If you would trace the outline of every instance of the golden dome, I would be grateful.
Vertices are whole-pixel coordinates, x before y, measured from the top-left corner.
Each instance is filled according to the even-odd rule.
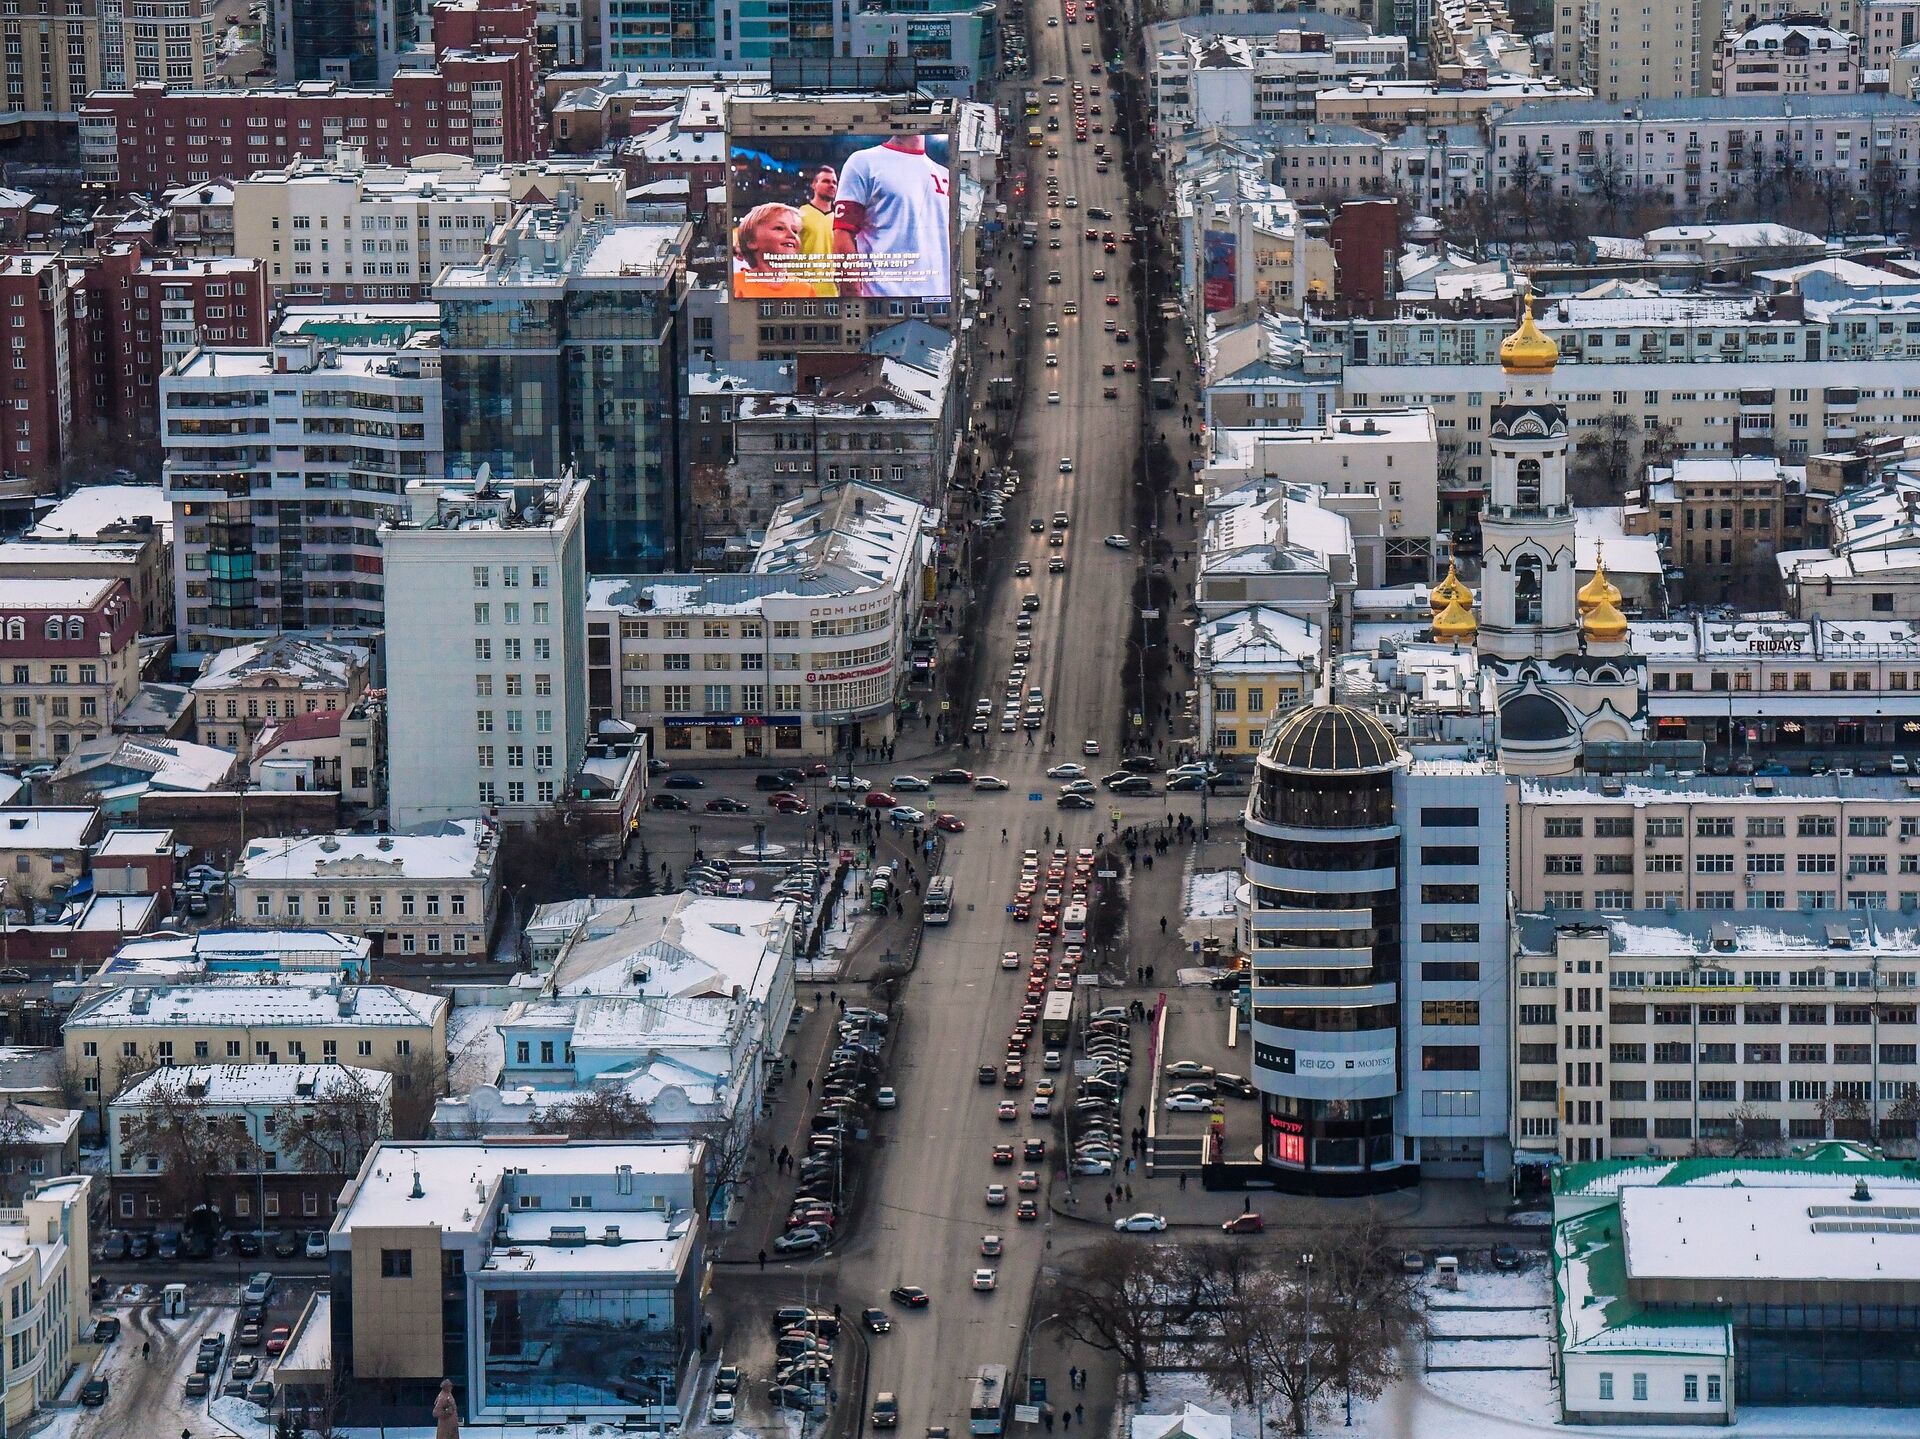
[[[1451,562],[1445,578],[1431,589],[1429,601],[1431,610],[1436,614],[1455,602],[1470,609],[1474,602],[1473,592],[1458,578],[1455,565]]]
[[[1559,353],[1557,343],[1537,327],[1534,317],[1532,295],[1529,291],[1520,326],[1500,344],[1499,355],[1503,370],[1509,374],[1547,374],[1555,368]]]
[[[1629,631],[1629,623],[1623,614],[1609,601],[1602,601],[1586,613],[1581,622],[1588,640],[1603,642],[1615,642],[1624,639]]]
[[[1432,621],[1432,630],[1436,640],[1471,640],[1477,632],[1477,621],[1471,610],[1456,599],[1447,605]]]
[[[1622,599],[1622,593],[1605,575],[1603,561],[1597,560],[1595,572],[1589,582],[1578,590],[1576,596],[1579,611],[1583,616],[1604,603],[1617,609]]]

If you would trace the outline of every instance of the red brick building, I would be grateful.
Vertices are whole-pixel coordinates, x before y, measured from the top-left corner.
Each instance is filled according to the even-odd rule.
[[[238,178],[300,158],[330,155],[341,142],[361,146],[368,163],[403,164],[429,153],[456,153],[490,165],[536,159],[544,145],[536,94],[535,9],[530,0],[443,0],[432,8],[436,62],[434,70],[399,72],[389,90],[359,89],[324,80],[265,90],[173,90],[162,84],[139,85],[130,90],[93,92],[80,115],[80,149],[88,182],[122,192],[151,193],[215,178]]]

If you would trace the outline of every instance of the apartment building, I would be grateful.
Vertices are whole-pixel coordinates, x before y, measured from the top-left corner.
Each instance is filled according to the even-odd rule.
[[[271,638],[230,646],[211,655],[191,685],[197,742],[224,747],[248,758],[261,731],[283,720],[316,713],[350,712],[367,688],[373,653],[368,646],[284,633]]]
[[[1488,148],[1478,126],[1438,124],[1424,127],[1409,125],[1384,144],[1381,160],[1383,186],[1389,193],[1409,199],[1417,213],[1437,216],[1488,192]]]
[[[1826,517],[1819,536],[1808,536],[1810,548],[1786,551],[1775,557],[1790,613],[1796,618],[1884,620],[1920,618],[1920,479],[1899,458],[1908,441],[1894,437],[1895,452],[1878,462],[1853,454],[1810,457],[1807,486]],[[1869,478],[1836,494],[1834,489],[1848,474]]]
[[[438,318],[428,308],[389,313],[289,318],[270,344],[255,348],[195,348],[161,379],[163,487],[174,512],[175,635],[183,649],[214,649],[292,629],[366,635],[386,622],[379,526],[399,509],[410,480],[444,471]]]
[[[1810,19],[1795,18],[1753,24],[1742,30],[1726,32],[1718,42],[1713,94],[1725,96],[1761,94],[1850,94],[1865,88],[1859,36]]]
[[[544,159],[522,164],[483,167],[437,155],[406,165],[369,165],[360,146],[342,143],[331,155],[255,171],[233,183],[232,240],[234,253],[261,261],[275,296],[292,302],[337,303],[361,300],[429,300],[433,280],[443,266],[480,263],[489,236],[530,196],[546,201],[567,190],[587,216],[606,218],[624,214],[626,183],[620,171],[596,159]]]
[[[125,581],[109,579],[44,579],[0,578],[0,662],[7,676],[0,725],[6,759],[19,765],[60,761],[85,741],[107,733],[122,709],[131,702],[140,683],[139,615]]]
[[[1432,81],[1352,78],[1346,85],[1319,90],[1314,101],[1314,117],[1317,121],[1352,124],[1393,137],[1413,127],[1465,125],[1480,126],[1518,106],[1541,108],[1592,101],[1592,90],[1568,84],[1552,76],[1536,77],[1489,76],[1484,85]]]
[[[1920,1112],[1920,953],[1911,930],[1869,912],[1781,913],[1734,922],[1711,913],[1662,910],[1520,912],[1514,924],[1514,1144],[1573,1160],[1776,1150],[1787,1142],[1843,1136],[1912,1145]]]
[[[1666,465],[1647,466],[1639,504],[1627,507],[1626,526],[1630,533],[1657,535],[1665,562],[1682,570],[1686,599],[1698,603],[1724,599],[1735,578],[1766,571],[1777,553],[1817,543],[1824,533],[1825,506],[1809,500],[1804,467],[1782,465],[1774,456],[1739,458],[1679,458]]]
[[[219,47],[227,26],[217,0],[168,0],[165,4],[129,6],[108,1],[100,7],[109,14],[108,25],[117,24],[119,36],[119,63],[112,74],[103,75],[103,84],[110,89],[142,84],[161,84],[201,90],[211,89],[219,83],[223,56]]]
[[[1385,190],[1387,140],[1360,127],[1330,122],[1274,124],[1264,129],[1261,139],[1273,156],[1274,176],[1284,184],[1288,194],[1305,203],[1342,201],[1360,194],[1380,194]]]
[[[1332,36],[1289,29],[1265,36],[1201,35],[1177,33],[1154,55],[1150,81],[1155,136],[1170,138],[1212,126],[1240,127],[1314,118],[1317,93],[1355,78],[1393,78],[1407,73],[1408,42],[1403,36]]]
[[[109,989],[82,999],[69,1014],[63,1030],[66,1073],[78,1081],[91,1106],[103,1105],[152,1069],[179,1064],[350,1064],[387,1070],[395,1076],[395,1096],[411,1091],[419,1075],[441,1076],[446,1062],[446,1021],[451,1003],[443,996],[385,986],[283,976],[271,985],[248,980],[207,979],[188,984],[138,985]]]
[[[1209,432],[1218,429],[1317,429],[1338,405],[1341,356],[1332,346],[1311,347],[1301,322],[1290,317],[1261,312],[1236,325],[1231,314],[1221,313],[1208,328],[1206,383],[1201,395],[1201,413]]]
[[[578,793],[569,784],[585,757],[588,738],[585,539],[589,483],[569,472],[552,481],[494,479],[484,469],[471,485],[421,481],[408,488],[406,510],[379,532],[389,591],[386,656],[391,815],[400,828],[484,813],[522,822],[547,813],[562,796]]]
[[[21,807],[0,810],[0,881],[5,883],[5,904],[27,911],[35,904],[56,901],[85,875],[93,842],[102,829],[99,812],[91,806]]]
[[[9,1296],[11,1334],[4,1374],[4,1420],[9,1432],[24,1430],[35,1411],[57,1402],[75,1368],[77,1348],[92,1337],[90,1227],[93,1178],[77,1174],[47,1180],[33,1186],[18,1206],[0,1212],[0,1284]]]
[[[1634,0],[1579,0],[1555,7],[1555,72],[1565,84],[1581,86],[1606,103],[1704,94],[1711,67],[1713,48],[1721,32],[1723,0],[1669,0],[1657,5]]]
[[[1251,757],[1263,747],[1270,719],[1308,701],[1317,687],[1324,652],[1318,627],[1308,621],[1270,607],[1254,606],[1204,620],[1197,628],[1194,649],[1194,675],[1198,704],[1198,746],[1202,753],[1223,759]]]
[[[120,1228],[154,1225],[186,1219],[177,1198],[183,1186],[166,1172],[167,1156],[150,1152],[141,1142],[141,1119],[151,1110],[172,1113],[186,1107],[207,1123],[245,1132],[245,1146],[218,1157],[192,1202],[213,1204],[234,1229],[245,1231],[290,1224],[322,1229],[331,1221],[337,1196],[374,1145],[391,1136],[394,1075],[383,1069],[333,1062],[322,1064],[186,1064],[158,1067],[127,1087],[107,1105],[107,1177],[110,1211]]]
[[[1875,182],[1910,190],[1920,179],[1920,104],[1889,94],[1813,95],[1799,96],[1754,95],[1652,100],[1625,108],[1596,101],[1567,105],[1521,107],[1490,122],[1495,188],[1508,186],[1519,154],[1529,152],[1534,171],[1561,196],[1590,196],[1608,187],[1657,192],[1683,214],[1697,213],[1715,200],[1753,193],[1761,178],[1786,172],[1839,174],[1861,195]]]
[[[593,718],[616,717],[645,731],[655,754],[698,752],[702,761],[825,756],[892,741],[933,560],[934,511],[870,484],[847,482],[791,500],[775,512],[747,574],[596,576],[587,594],[588,694]]]
[[[1531,47],[1501,0],[1432,0],[1428,32],[1435,78],[1454,81],[1482,81],[1494,74],[1529,76],[1538,73]]]
[[[444,0],[433,7],[434,61],[431,69],[402,69],[385,89],[355,88],[334,80],[309,80],[287,87],[258,90],[175,88],[161,81],[91,93],[80,117],[80,156],[88,182],[121,193],[153,193],[332,153],[340,143],[359,144],[376,163],[406,164],[417,156],[440,153],[469,156],[478,164],[514,164],[535,158],[542,139],[535,103],[534,9],[529,0]]]
[[[6,35],[8,60],[4,106],[0,116],[0,134],[14,140],[52,122],[71,126],[89,93],[109,80],[103,68],[103,12],[117,14],[121,7],[113,0],[22,0],[6,18],[14,23]]]
[[[242,851],[231,873],[234,918],[243,924],[290,927],[311,923],[332,931],[366,934],[390,956],[462,957],[487,953],[496,917],[499,829],[487,820],[450,821],[432,832],[398,835],[335,834],[254,840]]]
[[[1749,910],[1920,909],[1920,792],[1904,777],[1846,774],[1817,776],[1642,775],[1536,778],[1517,783],[1510,795],[1511,881],[1516,907],[1528,910]]]
[[[443,267],[432,288],[444,320],[446,458],[458,473],[488,466],[495,476],[558,476],[575,464],[594,478],[586,508],[585,549],[594,568],[666,565],[679,560],[687,516],[679,479],[676,424],[681,386],[680,338],[691,226],[596,219],[563,191],[552,205],[527,207],[494,234],[478,262]]]

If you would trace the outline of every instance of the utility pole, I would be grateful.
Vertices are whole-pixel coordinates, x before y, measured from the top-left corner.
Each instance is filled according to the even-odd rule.
[[[1305,1252],[1300,1255],[1299,1267],[1305,1276],[1303,1286],[1303,1304],[1305,1319],[1303,1338],[1304,1374],[1301,1405],[1303,1434],[1310,1433],[1312,1388],[1311,1377],[1312,1349],[1311,1291],[1314,1256],[1313,1252]]]

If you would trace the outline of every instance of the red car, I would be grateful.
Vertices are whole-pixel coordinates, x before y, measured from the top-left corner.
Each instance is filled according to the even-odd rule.
[[[776,813],[791,815],[805,815],[810,812],[806,800],[794,795],[776,795],[769,802]]]
[[[290,1326],[281,1325],[273,1328],[268,1336],[265,1347],[267,1353],[272,1356],[278,1356],[285,1350],[290,1338]]]
[[[868,792],[864,797],[864,803],[868,809],[890,809],[895,807],[898,803],[892,794],[882,791],[874,790]]]
[[[949,813],[940,813],[934,821],[934,827],[942,831],[953,833],[963,833],[966,829],[966,824],[959,816]]]
[[[1260,1213],[1248,1210],[1224,1222],[1221,1227],[1225,1234],[1258,1234],[1264,1231],[1264,1219]]]

